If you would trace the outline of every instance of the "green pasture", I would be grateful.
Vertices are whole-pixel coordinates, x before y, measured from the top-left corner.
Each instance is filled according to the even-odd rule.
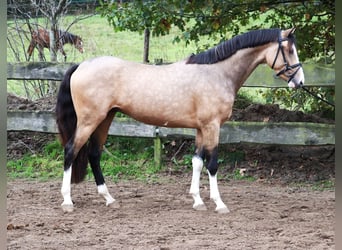
[[[68,44],[65,45],[65,50],[68,56],[68,62],[79,62],[96,56],[109,55],[119,57],[123,59],[142,62],[143,56],[143,51],[144,35],[138,33],[126,31],[120,32],[114,32],[113,28],[108,23],[106,19],[95,15],[79,21],[70,27],[69,32],[81,36],[84,42],[85,53],[81,54],[72,46]],[[174,62],[182,59],[197,51],[196,44],[185,45],[185,42],[173,43],[174,36],[180,33],[176,29],[172,29],[169,35],[161,37],[155,37],[151,36],[149,56],[151,63],[162,58],[164,62]],[[18,46],[19,52],[23,54],[19,57],[24,61],[24,54],[29,45],[29,37],[27,25],[24,23],[21,23],[20,30],[28,35],[23,40],[25,47]],[[17,30],[16,32],[17,24],[12,20],[8,20],[8,32],[10,36],[17,37],[21,43]],[[68,25],[75,20],[75,16],[65,16],[60,24],[61,29],[67,29]],[[44,19],[37,19],[33,21],[40,26],[48,27]],[[7,61],[14,62],[15,58],[12,51],[8,50]],[[207,39],[200,43],[204,44],[210,43],[215,44],[215,41],[208,41]],[[62,56],[58,54],[58,60],[62,62],[63,60]],[[48,60],[48,50],[44,49]],[[35,58],[37,61],[37,51],[35,51]]]

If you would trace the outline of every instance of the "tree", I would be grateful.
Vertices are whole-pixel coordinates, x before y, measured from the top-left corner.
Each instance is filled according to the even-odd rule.
[[[66,12],[68,6],[71,2],[71,0],[61,0],[57,1],[51,0],[31,0],[32,6],[36,9],[40,11],[43,15],[49,19],[50,25],[50,30],[49,34],[50,42],[50,59],[53,63],[57,61],[57,46],[55,34],[57,34],[58,28],[58,23],[61,16],[62,15]],[[55,86],[50,86],[54,89],[51,91],[55,92]]]
[[[56,35],[59,29],[58,26],[59,19],[65,12],[68,6],[71,2],[71,0],[61,0],[57,1],[51,0],[30,0],[35,9],[38,9],[43,15],[49,19],[50,25],[49,35],[50,47],[50,62],[57,62],[57,48]],[[54,81],[49,81],[49,87],[48,91],[49,95],[54,95],[57,91],[57,86],[58,82]]]
[[[139,0],[137,1],[103,2],[98,10],[106,18],[116,31],[128,30],[142,33],[146,28],[151,31],[152,36],[159,36],[169,33],[172,25],[180,29],[180,34],[175,37],[174,41],[184,40],[188,43],[193,42],[198,42],[203,34],[220,40],[224,40],[238,34],[247,29],[254,29],[275,27],[286,28],[296,26],[297,39],[304,42],[299,42],[300,60],[311,59],[323,60],[327,62],[335,61],[335,2],[331,0],[323,1],[283,0],[285,1],[263,0],[250,1],[242,0],[229,1],[213,0],[209,1],[183,0]]]
[[[55,37],[61,25],[64,16],[72,11],[73,5],[72,0],[60,0],[56,1],[52,0],[7,0],[8,5],[7,14],[9,18],[8,24],[8,32],[7,36],[8,46],[13,53],[15,61],[19,62],[28,60],[27,51],[27,41],[31,41],[31,34],[35,28],[44,28],[49,30],[50,50],[50,62],[57,62],[57,48],[58,44]],[[24,86],[27,97],[31,99],[33,96],[40,97],[47,95],[54,95],[57,90],[57,82],[53,81],[49,81],[46,85],[46,81],[39,80],[37,81],[24,81]],[[89,17],[93,15],[93,13],[87,14],[82,14],[78,13],[77,17],[70,23],[69,23],[67,28],[62,29],[67,31],[74,24],[81,20]],[[87,4],[95,6],[95,0],[88,0]],[[46,60],[43,54],[39,54],[39,60]]]

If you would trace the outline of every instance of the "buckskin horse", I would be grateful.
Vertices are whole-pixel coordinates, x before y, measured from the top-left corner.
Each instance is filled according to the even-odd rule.
[[[50,38],[49,31],[45,29],[41,28],[38,29],[33,31],[32,30],[30,44],[27,51],[28,55],[28,61],[29,61],[33,52],[34,48],[37,48],[39,52],[39,56],[42,61],[43,56],[43,52],[44,48],[46,48],[50,49]],[[67,57],[67,56],[63,48],[64,44],[72,44],[78,51],[82,53],[84,52],[82,39],[78,36],[73,34],[66,31],[59,30],[55,32],[56,48],[62,53],[64,57],[64,61],[66,61]]]
[[[79,183],[85,178],[88,160],[94,175],[98,191],[104,198],[107,206],[118,207],[116,200],[110,195],[100,168],[100,160],[102,147],[106,140],[109,128],[116,113],[121,112],[143,123],[159,126],[172,127],[193,128],[197,131],[195,141],[196,149],[192,161],[193,171],[190,192],[194,200],[193,209],[205,211],[206,207],[200,195],[200,175],[205,161],[209,177],[210,197],[216,204],[215,212],[226,213],[230,211],[220,197],[217,180],[219,131],[222,124],[230,118],[234,101],[237,93],[245,81],[259,64],[267,64],[274,70],[277,76],[287,81],[290,88],[297,88],[304,84],[304,72],[299,61],[295,44],[294,29],[283,30],[277,29],[264,29],[250,31],[223,42],[215,47],[172,64],[159,66],[142,64],[108,56],[94,58],[73,66],[67,70],[59,90],[56,107],[56,119],[64,152],[64,171],[61,192],[63,198],[62,209],[67,212],[73,211],[73,204],[71,196],[71,183]]]

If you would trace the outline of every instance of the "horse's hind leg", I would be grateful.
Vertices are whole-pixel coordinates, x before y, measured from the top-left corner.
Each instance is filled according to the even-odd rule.
[[[75,133],[75,136],[70,139],[66,144],[64,148],[64,171],[62,185],[61,189],[61,193],[63,197],[62,209],[66,212],[73,212],[73,203],[71,197],[71,186],[73,166],[74,161],[78,155],[80,150],[87,141],[94,130],[94,127],[90,126],[85,126],[79,125]],[[81,167],[87,168],[86,167],[87,162],[84,161],[82,162],[86,165]],[[79,157],[82,158],[84,157]],[[76,171],[78,170],[73,170]]]
[[[218,150],[217,146],[211,151],[206,152],[209,161],[207,167],[207,171],[209,176],[210,192],[210,198],[214,201],[216,205],[216,209],[214,210],[220,213],[227,213],[230,211],[227,207],[223,202],[220,196],[219,189],[218,190],[217,175],[218,164],[217,162]]]
[[[28,56],[27,61],[30,61],[30,59],[32,55],[34,49],[36,45],[36,44],[33,39],[32,39],[28,48],[27,52]]]
[[[89,153],[88,153],[90,165],[95,178],[95,181],[98,189],[98,193],[104,197],[106,201],[106,205],[114,208],[118,208],[119,206],[115,200],[110,194],[108,190],[101,170],[100,163],[102,148],[106,140],[108,133],[109,128],[116,112],[112,111],[108,113],[106,118],[97,128],[92,135],[90,139],[89,146]]]

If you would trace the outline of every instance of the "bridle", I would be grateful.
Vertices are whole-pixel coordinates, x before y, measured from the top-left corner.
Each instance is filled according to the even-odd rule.
[[[280,70],[276,75],[278,77],[283,74],[284,75],[287,77],[288,77],[288,82],[290,82],[295,76],[299,70],[302,66],[302,64],[301,63],[297,63],[292,65],[289,65],[286,59],[283,46],[282,47],[282,42],[290,40],[287,38],[283,38],[282,39],[281,34],[279,34],[278,43],[278,49],[274,60],[272,65],[272,69],[273,69],[277,60],[279,53],[280,52],[281,52],[284,62],[284,69]],[[297,69],[290,75],[284,74],[287,72],[294,69]]]
[[[274,60],[272,65],[272,69],[273,69],[278,57],[279,53],[280,52],[281,52],[284,62],[284,69],[280,70],[276,75],[278,77],[283,74],[287,77],[289,78],[288,81],[289,82],[293,79],[298,71],[302,66],[302,64],[301,63],[297,63],[289,66],[285,56],[284,50],[282,44],[283,41],[287,41],[290,39],[286,38],[282,38],[281,35],[282,34],[279,34],[278,43],[279,46],[278,47],[277,53]],[[300,83],[299,83],[298,87],[300,87],[308,93],[314,97],[322,101],[331,106],[335,107],[336,106],[332,103],[320,97],[314,93],[312,92]],[[290,75],[284,74],[288,71],[289,71],[295,69],[297,69]]]

